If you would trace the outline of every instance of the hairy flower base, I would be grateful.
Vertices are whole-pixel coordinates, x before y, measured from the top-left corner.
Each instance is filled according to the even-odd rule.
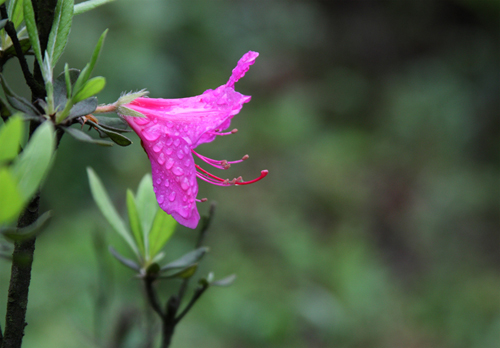
[[[198,191],[196,177],[212,184],[220,186],[245,185],[258,181],[267,175],[267,170],[262,171],[259,177],[250,181],[245,181],[240,177],[231,180],[220,178],[203,169],[194,162],[193,154],[205,162],[219,169],[227,169],[233,164],[247,160],[248,154],[238,161],[214,160],[199,154],[193,150],[200,144],[211,142],[218,136],[233,134],[237,131],[221,132],[229,127],[231,118],[240,111],[244,103],[250,102],[250,96],[244,96],[234,90],[234,84],[246,73],[257,57],[258,53],[250,51],[241,58],[227,83],[214,90],[207,90],[201,95],[189,98],[171,99],[138,98],[123,106],[146,117],[135,117],[121,115],[139,136],[151,162],[153,182],[157,200],[162,209],[173,216],[180,223],[191,228],[196,228],[200,217],[195,203],[207,200],[196,198]]]

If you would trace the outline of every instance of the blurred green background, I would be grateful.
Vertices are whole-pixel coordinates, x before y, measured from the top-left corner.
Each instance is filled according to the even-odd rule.
[[[218,203],[216,217],[205,243],[212,248],[199,275],[213,270],[218,278],[235,272],[239,277],[231,288],[211,288],[177,328],[172,347],[319,347],[500,348],[500,141],[500,2],[495,0],[287,1],[120,0],[75,18],[68,48],[61,60],[76,68],[84,67],[101,32],[110,30],[94,74],[107,77],[107,86],[99,96],[100,103],[114,102],[121,92],[148,88],[151,97],[175,98],[196,95],[225,83],[239,58],[250,49],[261,55],[235,89],[253,99],[231,123],[240,132],[199,147],[199,153],[214,158],[237,159],[248,152],[250,160],[232,167],[225,176],[252,179],[264,168],[271,172],[265,180],[250,186],[223,188],[200,182],[200,195]],[[43,210],[52,210],[54,218],[37,242],[24,347],[109,347],[127,330],[125,347],[141,347],[141,333],[154,320],[143,315],[146,308],[140,282],[105,251],[96,253],[95,243],[111,244],[124,253],[128,252],[101,216],[90,197],[85,167],[92,166],[104,181],[116,204],[124,212],[125,188],[136,189],[141,177],[151,169],[135,133],[133,146],[105,148],[79,143],[65,135],[54,166],[42,192]],[[180,227],[166,249],[169,260],[191,249],[197,232]],[[3,325],[10,264],[0,259],[0,321]],[[17,92],[28,94],[19,77],[18,63],[13,60],[6,66],[5,76]],[[163,283],[165,297],[176,283]],[[198,204],[201,214],[208,212],[209,204]]]

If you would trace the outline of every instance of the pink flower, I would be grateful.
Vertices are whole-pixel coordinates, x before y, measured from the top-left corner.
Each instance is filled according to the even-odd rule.
[[[142,144],[151,162],[154,189],[158,203],[162,209],[173,216],[180,224],[192,228],[196,227],[200,217],[195,203],[207,200],[196,199],[198,191],[196,177],[215,185],[224,186],[249,184],[259,180],[267,175],[267,170],[263,170],[257,179],[245,182],[240,177],[232,180],[220,178],[203,169],[194,162],[193,153],[203,161],[219,169],[228,169],[231,164],[241,162],[248,158],[248,154],[238,161],[214,160],[199,154],[193,150],[200,144],[211,142],[218,136],[231,134],[237,131],[221,132],[229,127],[232,117],[239,113],[244,103],[250,102],[251,97],[242,95],[234,90],[234,84],[246,73],[257,57],[259,53],[250,51],[240,59],[228,82],[214,90],[208,90],[199,96],[177,99],[138,98],[123,106],[147,116],[143,118],[121,115],[142,140]]]

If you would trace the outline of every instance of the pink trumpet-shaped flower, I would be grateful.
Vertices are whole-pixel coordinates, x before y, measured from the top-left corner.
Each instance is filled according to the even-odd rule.
[[[206,201],[196,199],[198,188],[196,178],[221,186],[242,185],[258,181],[267,175],[267,170],[262,171],[257,179],[245,182],[240,177],[232,180],[220,178],[203,169],[194,162],[193,153],[203,161],[219,169],[227,169],[231,164],[240,162],[248,158],[247,155],[236,161],[214,160],[201,155],[193,150],[202,143],[212,142],[216,137],[233,133],[237,131],[221,132],[229,127],[232,117],[240,111],[244,103],[250,102],[251,97],[242,95],[234,90],[234,84],[246,73],[257,57],[259,53],[250,51],[240,59],[228,82],[214,90],[208,90],[199,96],[177,99],[138,98],[124,106],[146,116],[140,117],[122,116],[142,140],[142,144],[151,162],[154,189],[158,203],[162,209],[173,216],[181,224],[194,229],[197,225],[200,217],[195,202]]]

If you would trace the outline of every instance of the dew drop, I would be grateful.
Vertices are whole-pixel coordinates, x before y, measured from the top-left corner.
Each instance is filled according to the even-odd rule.
[[[191,162],[189,158],[185,160],[184,164],[187,168],[188,167],[191,165]]]
[[[181,188],[185,191],[189,188],[189,182],[187,178],[188,177],[185,177],[181,184]]]
[[[145,125],[149,123],[151,121],[146,117],[135,117],[133,118],[135,123],[139,125]]]
[[[164,195],[159,195],[157,198],[158,203],[161,204],[164,202]]]
[[[176,138],[178,139],[175,139],[174,144],[175,147],[178,147],[180,144],[180,139]]]
[[[183,174],[184,173],[183,169],[179,167],[176,167],[172,170],[175,175],[179,176]]]
[[[163,153],[160,153],[159,157],[158,155],[158,162],[161,166],[162,165],[165,163],[165,157]]]
[[[178,158],[180,159],[184,158],[184,153],[180,148],[177,153]]]
[[[166,145],[169,146],[171,145],[173,141],[172,137],[168,137],[167,142],[166,140]]]
[[[153,151],[157,153],[161,151],[162,147],[162,143],[160,142],[156,143],[153,147]]]
[[[152,130],[148,131],[144,131],[143,134],[144,138],[149,141],[153,141],[157,140],[160,136],[160,132],[156,130]]]
[[[164,184],[165,187],[169,187],[169,179],[165,179]]]
[[[171,148],[167,148],[166,153],[167,155],[171,155],[173,151],[173,149]]]
[[[173,202],[174,201],[176,196],[176,192],[174,191],[173,191],[169,194],[168,198],[170,202]]]
[[[184,152],[185,154],[189,154],[190,152],[190,148],[188,146],[184,146]]]
[[[184,203],[185,202],[186,202],[188,198],[185,194],[182,199]]]
[[[173,167],[174,163],[174,160],[171,158],[169,158],[166,164],[167,171],[168,170],[169,170]]]
[[[162,180],[159,178],[158,178],[156,182],[158,184],[156,185],[160,185]]]
[[[172,121],[168,121],[167,124],[167,126],[171,128],[172,126],[173,128],[173,124],[174,125]]]

